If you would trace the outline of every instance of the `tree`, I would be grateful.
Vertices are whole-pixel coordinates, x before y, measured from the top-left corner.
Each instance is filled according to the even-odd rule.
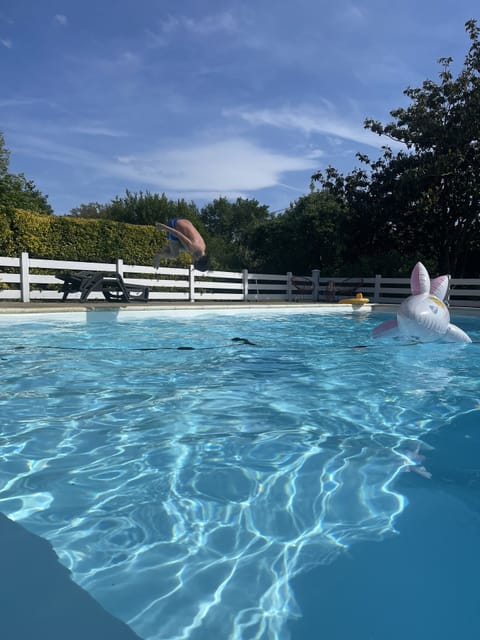
[[[255,230],[261,225],[272,218],[268,206],[262,205],[255,199],[238,198],[233,203],[223,196],[201,208],[200,217],[210,237],[207,250],[211,264],[235,270],[251,267],[255,250],[254,244]]]
[[[325,191],[313,191],[309,194],[300,198],[281,214],[257,227],[252,238],[252,251],[254,255],[254,267],[258,270],[277,273],[285,273],[289,271],[303,275],[319,268],[331,275],[341,271],[343,250],[342,232],[345,216],[344,209],[337,199]]]
[[[47,200],[47,196],[43,195],[36,187],[33,181],[26,178],[24,174],[13,174],[8,172],[10,152],[6,149],[3,135],[0,132],[0,206],[11,208],[25,209],[34,212],[51,215],[53,211]]]
[[[413,239],[409,237],[408,230],[402,223],[401,211],[404,204],[402,197],[403,190],[402,181],[398,179],[397,167],[392,165],[393,153],[386,147],[383,157],[373,162],[366,155],[356,154],[363,165],[345,176],[329,166],[324,174],[316,174],[313,178],[321,181],[324,190],[335,198],[343,208],[345,214],[339,231],[344,249],[342,257],[342,272],[354,275],[362,275],[366,273],[388,273],[392,275],[402,275],[411,271],[411,261],[421,259],[426,263],[431,264],[421,253],[422,249],[417,241],[412,251]],[[401,162],[402,155],[398,154],[397,161]]]
[[[8,173],[0,179],[0,205],[21,209],[43,214],[49,215],[53,214],[53,210],[47,200],[47,196],[44,196],[36,187],[33,181],[29,180],[22,174],[12,174]]]
[[[220,236],[230,242],[240,242],[248,231],[259,224],[272,218],[267,205],[262,205],[255,199],[251,199],[237,198],[235,202],[230,202],[226,197],[220,197],[201,209],[200,215],[206,227],[210,233]]]
[[[353,235],[352,242],[361,238],[364,246],[372,255],[383,255],[416,256],[438,272],[462,275],[472,249],[472,237],[480,238],[480,32],[474,19],[465,24],[470,40],[470,47],[460,73],[455,78],[451,68],[452,58],[441,58],[440,82],[424,81],[421,88],[408,88],[404,93],[411,101],[410,106],[390,111],[394,121],[385,125],[371,119],[365,121],[365,128],[404,144],[406,148],[394,155],[389,147],[384,147],[384,157],[372,163],[367,156],[357,155],[367,169],[358,170],[345,177],[330,167],[324,175],[320,172],[312,177],[350,207]]]
[[[169,200],[165,194],[160,195],[155,193],[143,192],[136,193],[126,190],[125,196],[121,198],[117,196],[109,203],[103,206],[101,210],[102,217],[117,221],[126,222],[133,224],[153,225],[157,222],[161,222],[166,223],[169,218],[186,218],[195,223],[198,218],[198,209],[194,203],[188,203],[183,199],[175,201]]]
[[[104,217],[103,213],[105,206],[97,202],[91,202],[86,204],[82,204],[72,209],[69,214],[70,217],[81,218],[91,218],[96,219]]]
[[[415,180],[417,188],[405,202],[410,211],[409,222],[415,216],[416,224],[423,235],[428,234],[438,262],[438,271],[450,273],[461,272],[471,234],[479,234],[480,189],[480,31],[474,19],[465,24],[471,42],[462,71],[454,78],[451,68],[452,58],[443,58],[438,61],[443,67],[439,84],[426,80],[419,89],[408,89],[404,92],[413,102],[408,108],[391,111],[395,121],[384,126],[370,119],[365,123],[372,130],[403,142],[411,152],[407,162],[401,158],[410,178]]]

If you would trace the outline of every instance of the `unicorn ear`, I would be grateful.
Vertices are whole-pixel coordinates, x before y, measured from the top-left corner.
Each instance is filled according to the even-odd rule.
[[[412,295],[417,295],[425,293],[430,293],[430,278],[428,272],[422,263],[418,262],[412,271],[410,280]]]
[[[448,275],[444,275],[436,278],[431,281],[430,288],[430,293],[438,298],[443,301],[446,295],[448,289],[449,279]]]

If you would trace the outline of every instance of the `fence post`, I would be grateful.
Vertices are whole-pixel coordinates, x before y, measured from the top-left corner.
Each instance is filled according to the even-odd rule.
[[[249,286],[248,275],[248,270],[243,268],[242,273],[242,281],[243,297],[243,301],[246,302],[248,301]]]
[[[313,270],[312,271],[312,297],[313,301],[318,302],[319,298],[319,285],[320,271],[319,269],[315,269]]]
[[[189,264],[189,301],[191,302],[195,302],[195,283],[194,272],[195,268],[193,264]]]
[[[376,274],[375,276],[374,293],[374,300],[373,298],[374,303],[379,303],[380,301],[381,287],[381,280],[382,276],[380,274]]]
[[[20,274],[21,296],[21,301],[25,303],[30,302],[30,292],[29,269],[29,254],[26,252],[22,252],[20,260]]]
[[[123,259],[119,258],[116,263],[116,271],[118,275],[123,278],[124,272],[124,268],[123,270],[124,264]]]
[[[290,270],[286,275],[287,275],[287,279],[286,298],[289,303],[290,302],[292,301],[292,278],[293,274]]]

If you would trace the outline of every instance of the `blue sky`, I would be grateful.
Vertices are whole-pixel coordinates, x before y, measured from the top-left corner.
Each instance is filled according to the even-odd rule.
[[[57,215],[86,202],[106,203],[126,190],[165,193],[169,198],[193,200],[200,206],[220,196],[254,198],[274,211],[283,209],[309,190],[310,175],[330,164],[345,172],[359,165],[354,154],[359,151],[377,158],[384,140],[362,128],[367,116],[388,123],[390,110],[408,104],[403,92],[407,86],[419,86],[427,78],[438,79],[438,57],[453,56],[456,69],[460,69],[469,44],[463,23],[480,15],[478,0],[405,0],[395,3],[384,0],[153,0],[3,0],[0,6],[0,127],[11,155],[10,171],[25,173],[48,198]]]

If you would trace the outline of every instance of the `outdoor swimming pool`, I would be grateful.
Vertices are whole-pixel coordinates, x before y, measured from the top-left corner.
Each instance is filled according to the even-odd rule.
[[[15,325],[0,322],[1,347],[0,512],[49,541],[73,578],[112,614],[126,622],[144,640],[174,640],[319,638],[367,640],[373,638],[475,638],[480,627],[476,577],[480,568],[477,551],[480,532],[480,476],[478,422],[480,414],[480,318],[466,317],[454,319],[473,338],[474,344],[383,344],[370,339],[370,330],[386,315],[265,312],[236,315],[232,313],[159,315],[114,322],[70,322],[68,316],[26,319]],[[455,597],[449,608],[441,602],[454,584]]]

